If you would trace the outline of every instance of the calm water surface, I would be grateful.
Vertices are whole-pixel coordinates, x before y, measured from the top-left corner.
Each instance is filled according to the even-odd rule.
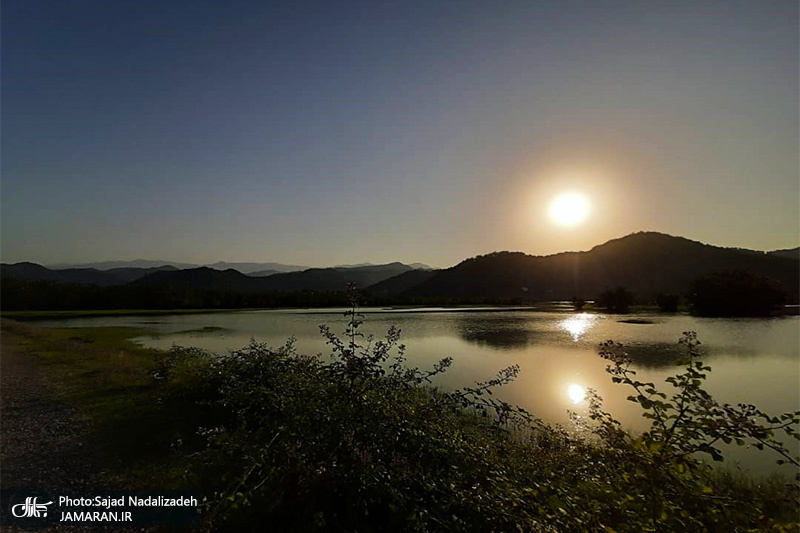
[[[706,388],[722,403],[752,403],[773,414],[800,409],[800,316],[791,316],[767,319],[727,319],[655,314],[615,315],[564,312],[426,309],[409,311],[364,309],[365,321],[360,329],[381,338],[392,324],[400,328],[410,364],[426,369],[443,357],[453,356],[453,366],[436,382],[440,387],[453,388],[492,378],[500,369],[517,363],[522,371],[516,381],[499,390],[497,396],[522,406],[547,422],[569,425],[568,411],[586,414],[583,390],[592,387],[604,398],[604,406],[632,430],[646,427],[640,408],[624,399],[631,393],[624,386],[612,384],[596,347],[609,338],[626,345],[640,378],[658,384],[677,370],[673,361],[683,353],[677,343],[684,331],[697,331],[706,363],[713,367]],[[328,354],[318,326],[327,323],[334,332],[343,332],[347,323],[342,310],[279,310],[150,317],[105,317],[48,321],[47,326],[85,326],[128,325],[148,328],[154,334],[136,339],[145,346],[167,349],[173,345],[196,346],[223,354],[246,345],[252,339],[275,346],[283,345],[289,336],[294,336],[299,353]],[[772,455],[735,448],[726,451],[726,463],[757,473],[777,471]],[[653,323],[625,323],[631,319]]]

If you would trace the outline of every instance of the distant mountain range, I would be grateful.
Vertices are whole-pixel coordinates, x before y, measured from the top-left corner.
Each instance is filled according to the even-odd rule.
[[[44,280],[68,283],[82,283],[103,286],[123,285],[153,273],[163,271],[179,271],[175,266],[162,266],[145,268],[123,267],[101,270],[93,268],[80,268],[50,269],[35,263],[22,262],[13,264],[0,264],[0,274],[4,277],[32,280]]]
[[[121,267],[119,262],[93,263],[94,267],[55,269],[32,263],[1,264],[0,273],[4,278],[90,284],[99,286],[162,287],[252,293],[275,291],[340,291],[352,283],[376,296],[431,300],[441,299],[560,300],[577,296],[592,299],[605,289],[623,286],[636,293],[684,292],[695,278],[706,273],[722,270],[746,270],[771,278],[796,302],[800,291],[800,248],[762,252],[744,249],[716,247],[687,239],[654,232],[640,232],[607,242],[584,252],[569,252],[546,256],[533,256],[518,252],[497,252],[468,259],[448,269],[435,270],[418,263],[410,265],[395,262],[382,265],[363,264],[328,268],[311,268],[275,263],[219,263],[180,269],[173,265],[152,265],[150,261],[132,261],[139,267]]]
[[[79,269],[93,269],[103,271],[124,268],[130,268],[143,269],[170,266],[176,269],[189,269],[203,267],[207,267],[218,270],[234,269],[244,274],[261,277],[277,273],[302,271],[311,268],[307,266],[267,262],[260,263],[256,262],[220,262],[204,264],[196,264],[157,260],[150,260],[138,259],[130,261],[109,261],[89,263],[44,265],[45,267],[54,270]],[[338,265],[332,268],[356,268],[382,266],[371,263],[362,263],[347,265]],[[421,269],[429,270],[433,268],[423,263],[414,263],[407,265],[413,269]]]
[[[379,266],[372,263],[361,263],[357,264],[353,264],[337,265],[332,268],[357,268],[364,267]],[[423,263],[412,263],[407,265],[413,269],[429,270],[433,270],[435,268]]]
[[[134,282],[137,285],[166,285],[184,287],[205,288],[219,290],[237,290],[250,292],[269,291],[297,291],[302,290],[333,291],[345,289],[350,283],[354,283],[359,287],[366,287],[414,269],[398,262],[384,265],[375,265],[362,267],[316,268],[298,272],[278,273],[263,277],[248,276],[232,269],[220,271],[205,267],[178,271],[158,272],[147,275]]]
[[[164,266],[149,268],[114,268],[107,270],[88,268],[49,269],[41,265],[25,262],[0,265],[1,277],[31,280],[41,280],[109,286],[129,284],[135,286],[168,286],[226,291],[230,290],[248,292],[313,290],[320,291],[344,290],[351,282],[360,287],[366,287],[408,271],[414,271],[411,266],[396,262],[383,265],[373,265],[358,267],[316,268],[293,272],[258,271],[247,275],[234,268],[222,270],[209,267],[178,269],[172,266]],[[224,265],[218,262],[215,266]]]
[[[219,270],[234,269],[245,274],[249,274],[260,271],[266,271],[271,273],[299,271],[310,268],[306,266],[267,262],[266,263],[244,262],[237,263],[219,262],[204,265],[158,260],[148,260],[139,259],[131,261],[111,261],[77,264],[64,264],[48,265],[47,267],[54,270],[75,269],[94,269],[103,271],[120,268],[153,268],[169,266],[179,269],[189,269],[204,266]]]
[[[138,259],[130,261],[109,261],[86,263],[76,263],[72,264],[66,263],[45,265],[47,268],[55,270],[74,269],[83,269],[108,270],[116,268],[156,268],[166,266],[170,266],[178,269],[193,268],[201,265],[186,263],[158,260],[151,260]]]
[[[310,267],[305,266],[266,262],[268,263],[240,263],[219,262],[211,264],[203,265],[217,270],[222,270],[233,269],[248,275],[258,272],[262,272],[261,276],[265,270],[273,273],[280,272],[286,272],[301,271]]]

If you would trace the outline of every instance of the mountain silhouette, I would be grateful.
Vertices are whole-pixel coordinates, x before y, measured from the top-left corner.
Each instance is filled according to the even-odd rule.
[[[247,275],[252,272],[268,270],[275,272],[287,272],[305,270],[308,266],[293,265],[270,262],[242,262],[230,263],[221,261],[209,264],[196,264],[157,260],[150,260],[138,259],[130,261],[107,261],[77,264],[56,264],[46,266],[51,270],[78,269],[85,269],[89,268],[104,271],[122,268],[152,268],[168,266],[178,269],[191,269],[206,266],[218,270],[234,269]]]
[[[267,263],[243,262],[215,262],[217,263],[203,265],[218,270],[224,270],[233,269],[248,275],[264,275],[262,271],[283,272],[290,272],[306,270],[308,266],[293,265],[265,262]]]
[[[351,283],[355,283],[358,287],[363,288],[412,270],[411,267],[398,262],[381,265],[373,265],[357,267],[328,268],[322,269],[314,268],[299,272],[275,274],[264,278],[264,285],[273,290],[341,290],[345,288]]]
[[[44,265],[48,268],[53,270],[76,269],[84,269],[89,268],[104,271],[120,268],[137,268],[142,269],[155,268],[167,266],[173,267],[177,269],[193,268],[201,265],[187,263],[159,260],[153,260],[137,259],[128,261],[108,261],[81,263],[67,263]]]
[[[568,299],[577,296],[587,299],[596,298],[603,290],[623,286],[636,294],[682,293],[688,290],[690,283],[701,275],[726,270],[748,271],[768,278],[788,295],[790,302],[797,302],[800,291],[800,249],[780,250],[768,253],[744,249],[719,247],[656,232],[640,232],[609,241],[584,252],[569,252],[546,256],[533,256],[518,252],[496,252],[468,259],[451,268],[440,270],[420,270],[399,262],[355,267],[313,268],[295,272],[255,271],[251,276],[230,268],[222,270],[205,266],[180,270],[170,266],[147,268],[113,268],[105,270],[90,268],[50,269],[34,263],[1,264],[0,272],[3,278],[34,281],[89,284],[103,287],[126,285],[132,288],[165,287],[241,293],[315,291],[343,291],[351,282],[375,295],[434,301],[438,298],[458,300],[482,299],[535,301]],[[235,263],[215,263],[215,267]],[[263,264],[235,264],[251,266]]]
[[[149,285],[168,285],[176,287],[186,287],[216,290],[229,290],[249,292],[270,291],[300,291],[304,290],[325,291],[344,291],[350,283],[354,283],[359,287],[366,287],[412,269],[408,266],[398,262],[390,264],[351,268],[312,268],[300,272],[278,273],[262,277],[258,276],[248,276],[232,269],[221,271],[207,267],[168,272],[158,272],[140,279],[133,283],[140,286]]]
[[[438,271],[425,269],[415,269],[400,274],[374,284],[368,287],[370,293],[378,295],[397,295],[402,294],[434,277]]]
[[[147,268],[113,268],[106,270],[100,270],[93,268],[84,268],[50,269],[35,263],[22,262],[11,264],[0,264],[0,276],[19,279],[55,281],[65,283],[79,283],[106,286],[123,285],[150,274],[161,271],[176,271],[174,266],[163,266]]]
[[[640,232],[609,241],[586,252],[569,252],[546,256],[533,256],[518,252],[497,252],[468,259],[449,269],[438,271],[432,277],[404,291],[408,295],[429,297],[496,298],[535,300],[567,299],[573,296],[592,298],[607,288],[623,286],[638,294],[653,294],[661,292],[684,292],[695,277],[719,270],[745,270],[765,276],[779,285],[789,296],[791,301],[797,301],[800,275],[800,261],[774,254],[716,247],[687,239],[654,232]]]
[[[778,250],[768,252],[769,255],[794,259],[800,260],[800,247],[795,247],[797,248]]]
[[[260,283],[263,278],[250,277],[234,269],[219,270],[208,267],[199,267],[195,268],[171,271],[156,272],[132,282],[131,286],[143,287],[148,286],[166,286],[180,288],[187,288],[236,291],[243,292],[256,292],[265,290]]]

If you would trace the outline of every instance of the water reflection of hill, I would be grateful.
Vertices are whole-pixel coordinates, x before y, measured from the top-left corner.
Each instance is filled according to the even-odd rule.
[[[685,347],[676,343],[653,342],[649,343],[633,343],[624,345],[624,350],[631,359],[634,365],[646,368],[656,368],[676,365],[679,360],[687,358],[687,353]],[[730,345],[719,346],[701,345],[699,348],[701,360],[707,363],[713,363],[715,359],[722,357],[728,359],[735,358],[739,359],[761,357],[765,355],[763,351],[751,347]],[[771,355],[793,359],[797,358],[796,351],[794,354],[778,353],[771,353]]]
[[[491,315],[487,314],[465,314],[458,317],[455,323],[455,330],[462,339],[477,346],[501,350],[520,350],[536,345],[556,344],[561,345],[565,343],[588,350],[599,350],[599,344],[585,336],[596,324],[596,316],[585,313],[568,315],[557,323],[554,330],[552,323],[542,324],[530,315],[510,316],[506,314]],[[624,349],[636,367],[655,368],[672,366],[686,356],[685,348],[676,342],[642,341],[625,343]],[[703,351],[708,355],[707,346],[702,346]]]
[[[623,346],[625,351],[635,366],[650,368],[673,366],[687,355],[685,347],[676,343],[653,342],[651,343],[636,343]]]
[[[463,340],[484,347],[506,350],[521,349],[544,341],[545,333],[532,328],[530,318],[526,317],[490,316],[484,315],[478,316],[466,314],[456,320],[456,330]]]

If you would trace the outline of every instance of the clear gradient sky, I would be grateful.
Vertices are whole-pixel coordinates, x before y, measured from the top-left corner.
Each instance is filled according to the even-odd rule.
[[[400,260],[448,267],[467,257],[498,250],[517,250],[536,255],[584,249],[638,230],[660,231],[718,245],[768,250],[800,245],[798,1],[490,1],[312,2],[137,0],[2,0],[2,260],[52,263],[143,258],[191,262],[268,261],[316,265]],[[593,208],[587,223],[566,229],[547,220],[548,201],[565,190],[586,194]]]

